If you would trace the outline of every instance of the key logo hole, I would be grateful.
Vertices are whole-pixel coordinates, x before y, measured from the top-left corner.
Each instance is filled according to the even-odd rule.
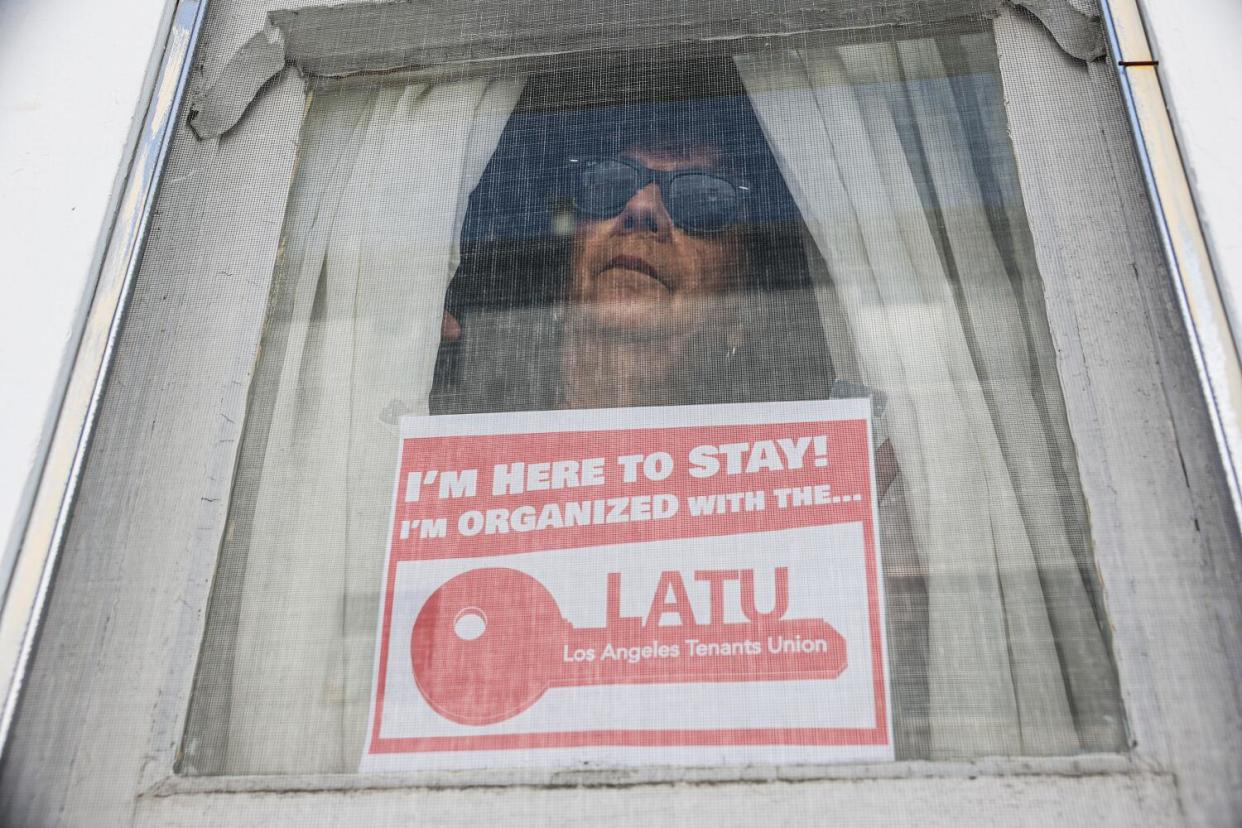
[[[460,611],[454,620],[454,631],[459,638],[466,641],[472,641],[478,639],[485,632],[487,624],[486,616],[482,610],[474,607],[469,607]]]

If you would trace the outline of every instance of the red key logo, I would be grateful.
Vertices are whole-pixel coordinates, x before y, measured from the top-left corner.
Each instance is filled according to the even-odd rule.
[[[517,570],[497,567],[467,571],[445,582],[424,604],[414,624],[410,645],[415,683],[430,706],[444,717],[461,724],[485,725],[503,721],[529,708],[551,687],[652,683],[733,682],[837,678],[848,664],[844,638],[822,619],[780,619],[787,604],[787,581],[779,577],[777,607],[767,615],[753,612],[753,580],[741,579],[743,597],[750,587],[748,621],[725,623],[719,606],[723,580],[739,578],[737,571],[697,573],[698,579],[711,582],[713,604],[710,624],[684,623],[690,608],[655,602],[649,618],[619,616],[619,575],[609,577],[609,624],[599,628],[574,628],[562,615],[553,595],[536,578]],[[659,626],[663,608],[683,616],[681,626]],[[684,587],[678,575],[675,581],[684,602]]]

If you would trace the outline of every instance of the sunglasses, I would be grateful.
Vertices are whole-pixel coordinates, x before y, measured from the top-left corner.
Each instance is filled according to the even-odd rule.
[[[674,224],[684,230],[697,233],[709,233],[724,230],[737,220],[750,189],[747,183],[718,173],[696,170],[661,171],[653,170],[631,159],[614,158],[602,160],[569,160],[574,174],[574,205],[578,212],[596,218],[608,218],[619,214],[634,195],[653,181],[659,186],[665,207]]]

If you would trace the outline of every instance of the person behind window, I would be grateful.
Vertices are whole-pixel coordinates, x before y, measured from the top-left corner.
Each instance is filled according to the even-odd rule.
[[[859,384],[837,382],[803,251],[801,222],[744,96],[612,107],[558,124],[569,136],[554,149],[555,188],[568,196],[550,200],[573,214],[552,212],[551,223],[571,218],[569,232],[510,245],[495,240],[506,232],[479,233],[482,196],[477,191],[465,232],[489,238],[467,255],[448,297],[432,414],[822,399],[871,393]],[[897,745],[903,758],[926,754],[926,592],[909,537],[903,503],[882,510]],[[502,197],[521,197],[521,189],[502,182],[531,180],[532,173],[515,173],[504,156],[529,154],[503,145],[479,188],[495,187]],[[876,455],[877,490],[883,498],[899,473],[891,443],[884,439]],[[546,141],[546,130],[539,128],[532,139]]]
[[[558,128],[566,135],[548,178],[569,197],[557,202],[573,208],[573,232],[525,244],[538,253],[528,265],[518,253],[501,254],[476,243],[451,289],[432,413],[588,408],[828,398],[833,380],[832,366],[790,213],[796,213],[771,160],[755,149],[764,142],[743,97],[626,105],[563,118]],[[502,147],[488,175],[526,179],[533,174],[509,170]]]

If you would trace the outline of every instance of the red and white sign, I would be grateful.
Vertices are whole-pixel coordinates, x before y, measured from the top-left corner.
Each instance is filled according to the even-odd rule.
[[[361,771],[475,767],[879,761],[893,757],[869,401],[831,401],[405,418],[379,626],[370,726]]]

